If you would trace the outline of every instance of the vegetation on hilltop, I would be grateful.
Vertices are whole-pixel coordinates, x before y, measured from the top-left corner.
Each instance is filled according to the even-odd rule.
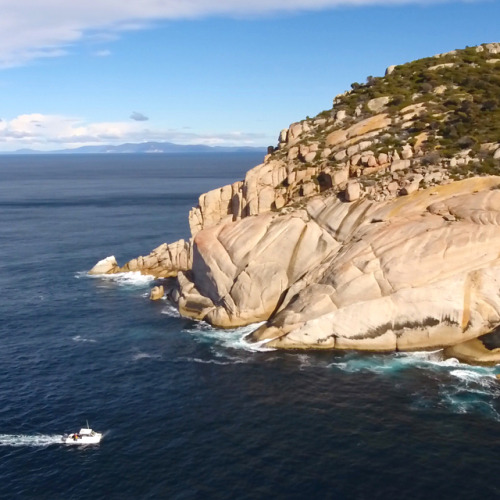
[[[336,97],[332,108],[292,125],[281,133],[279,145],[269,158],[285,162],[288,170],[298,174],[286,177],[280,187],[282,196],[287,200],[331,189],[340,191],[347,179],[337,171],[348,169],[347,181],[356,177],[365,190],[361,194],[380,200],[408,193],[407,185],[413,183],[417,189],[478,175],[500,175],[500,44],[495,43],[466,48],[388,68],[385,77],[367,77],[365,84],[353,83],[350,90]],[[365,129],[371,118],[384,123],[378,127],[371,124]]]
[[[397,66],[384,77],[368,77],[365,84],[353,83],[351,91],[337,98],[334,105],[335,111],[344,110],[351,114],[359,109],[362,117],[370,114],[366,104],[372,99],[389,95],[391,99],[386,110],[393,116],[408,106],[420,103],[425,105],[426,110],[413,125],[402,134],[396,128],[392,131],[396,137],[411,143],[417,135],[424,131],[429,134],[423,149],[430,151],[437,150],[444,158],[451,158],[461,150],[471,148],[474,156],[480,154],[480,144],[496,142],[500,140],[500,53],[495,56],[481,46],[455,51],[435,57],[429,57]],[[317,115],[321,117],[331,115],[332,110],[328,110]]]

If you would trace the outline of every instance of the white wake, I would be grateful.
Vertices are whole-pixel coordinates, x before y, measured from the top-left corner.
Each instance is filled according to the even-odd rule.
[[[61,443],[62,435],[35,435],[13,434],[0,434],[0,446],[23,447],[42,447]]]

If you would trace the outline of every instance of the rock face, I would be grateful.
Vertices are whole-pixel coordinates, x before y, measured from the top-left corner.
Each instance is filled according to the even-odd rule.
[[[290,215],[280,216],[269,213],[232,223],[226,222],[199,232],[194,238],[193,251],[193,266],[190,273],[184,273],[179,281],[179,295],[177,299],[180,312],[186,316],[204,319],[217,326],[224,327],[233,327],[266,320],[280,304],[284,292],[314,265],[320,262],[339,245],[330,234],[309,217],[306,211],[297,211]]]
[[[316,347],[323,348],[380,350],[384,351],[432,348],[456,344],[489,332],[500,320],[500,260],[496,245],[500,243],[500,191],[490,189],[500,184],[500,177],[472,179],[423,191],[380,205],[362,201],[339,218],[340,202],[310,202],[309,211],[319,226],[330,228],[331,233],[341,245],[338,252],[302,278],[298,293],[288,295],[277,314],[253,335],[256,340],[270,339],[270,345],[292,348]]]
[[[289,126],[280,133],[278,146],[265,157],[264,162],[247,172],[245,179],[203,194],[189,215],[191,239],[163,245],[119,268],[113,256],[102,260],[89,272],[96,274],[135,271],[159,277],[177,277],[176,285],[166,293],[183,315],[226,328],[265,321],[251,336],[277,348],[353,349],[385,351],[447,347],[447,353],[466,359],[497,355],[497,351],[484,354],[475,340],[500,326],[500,146],[495,129],[500,113],[495,103],[500,89],[492,87],[495,78],[484,79],[484,92],[495,98],[476,102],[462,97],[469,91],[449,81],[474,82],[480,67],[487,72],[496,71],[491,58],[500,60],[500,44],[489,44],[463,51],[475,64],[460,65],[460,50],[435,56],[416,66],[417,76],[411,73],[412,67],[390,67],[384,78],[375,79],[335,98],[333,109]],[[483,119],[472,126],[462,118],[484,112]],[[461,71],[475,70],[474,79],[464,79]],[[152,299],[163,297],[164,290],[153,290]],[[448,134],[469,133],[452,142]],[[387,95],[387,88],[398,89],[396,95]]]

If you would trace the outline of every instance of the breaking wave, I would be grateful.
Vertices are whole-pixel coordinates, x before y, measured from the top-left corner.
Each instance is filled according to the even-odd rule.
[[[486,373],[479,372],[472,369],[467,369],[463,369],[455,370],[451,370],[450,373],[453,376],[458,378],[468,386],[475,385],[490,389],[491,388],[497,388],[499,383],[495,375]]]
[[[23,447],[43,447],[61,443],[62,435],[26,435],[20,434],[16,435],[4,434],[0,434],[0,446]]]
[[[161,313],[170,317],[178,318],[181,317],[176,307],[171,304],[170,302],[166,302],[166,306],[162,309]]]
[[[222,348],[240,351],[257,352],[268,352],[276,350],[265,346],[268,341],[252,342],[247,340],[249,334],[258,328],[264,322],[257,323],[234,329],[223,330],[215,328],[204,322],[197,322],[194,327],[184,330],[193,336],[196,341],[203,343],[210,343],[216,348]]]

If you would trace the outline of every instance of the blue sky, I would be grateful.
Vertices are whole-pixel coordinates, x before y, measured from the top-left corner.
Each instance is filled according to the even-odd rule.
[[[25,147],[49,150],[92,144],[117,144],[125,142],[162,141],[191,144],[268,146],[276,144],[279,131],[291,123],[331,107],[333,96],[349,88],[353,81],[364,81],[368,75],[382,76],[387,66],[467,46],[500,41],[500,3],[496,1],[444,2],[440,1],[314,0],[221,0],[217,2],[204,0],[85,0],[0,0],[0,104],[0,151],[11,151]]]

